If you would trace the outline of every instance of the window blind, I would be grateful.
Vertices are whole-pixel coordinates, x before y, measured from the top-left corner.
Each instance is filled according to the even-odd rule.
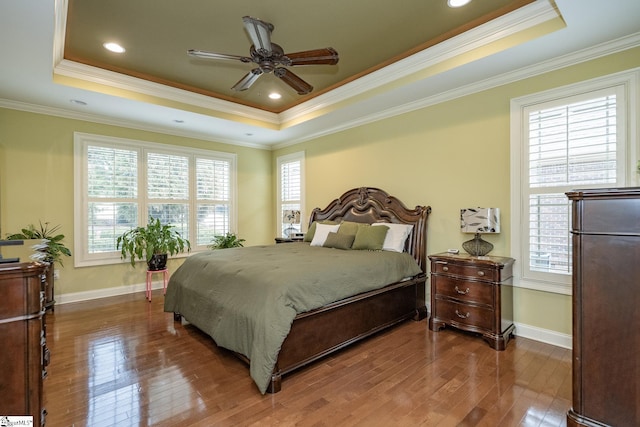
[[[571,274],[570,204],[564,193],[572,189],[616,184],[618,175],[617,122],[617,97],[613,94],[529,112],[528,121],[529,235],[529,268],[533,271],[567,274]]]
[[[88,249],[90,253],[102,253],[116,251],[116,239],[120,234],[137,225],[138,208],[137,197],[137,190],[138,176],[137,172],[138,152],[134,150],[127,150],[95,145],[87,148],[87,215],[88,219],[87,236]]]
[[[188,238],[189,234],[189,156],[152,152],[148,152],[146,164],[147,176],[147,210],[148,218],[160,219],[161,223],[174,226],[175,231]]]
[[[230,198],[231,194],[230,163],[226,161],[212,159],[196,158],[197,216],[197,239],[198,245],[207,245],[211,243],[215,236],[223,235],[230,231]]]
[[[280,166],[280,180],[281,202],[279,216],[281,224],[282,236],[289,237],[290,233],[301,231],[301,224],[292,224],[283,217],[286,210],[301,210],[301,193],[302,189],[301,160],[295,160],[282,162]]]
[[[215,235],[225,234],[231,230],[235,222],[236,178],[236,154],[138,141],[98,135],[74,133],[74,202],[76,219],[74,226],[75,239],[74,266],[100,265],[122,262],[116,244],[118,236],[135,227],[145,226],[150,217],[159,219],[162,223],[174,226],[176,230],[191,242],[192,251],[204,251]]]

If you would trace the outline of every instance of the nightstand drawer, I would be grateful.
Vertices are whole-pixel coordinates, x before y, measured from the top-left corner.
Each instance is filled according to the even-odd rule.
[[[434,282],[436,296],[442,295],[461,300],[461,301],[487,305],[492,307],[494,305],[493,294],[493,288],[491,284],[480,282],[476,282],[445,276],[436,276],[432,278]]]
[[[499,280],[499,271],[494,268],[491,268],[487,266],[479,265],[468,265],[460,263],[450,263],[442,261],[438,261],[433,263],[435,267],[434,273],[453,275],[468,278],[473,278],[482,280],[495,281]]]
[[[463,325],[472,326],[477,329],[488,330],[494,329],[493,320],[494,322],[494,314],[491,309],[467,305],[443,299],[438,299],[437,304],[437,311],[436,315],[438,319],[442,319],[446,321],[456,322]]]

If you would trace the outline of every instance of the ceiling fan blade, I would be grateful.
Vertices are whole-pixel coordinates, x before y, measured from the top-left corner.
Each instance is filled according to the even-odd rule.
[[[249,16],[245,16],[242,18],[246,30],[257,52],[263,56],[271,56],[272,50],[270,35],[274,28],[275,27],[271,24]]]
[[[210,59],[233,60],[239,60],[246,63],[253,61],[251,58],[237,55],[223,54],[191,49],[187,53],[191,56],[199,58]]]
[[[325,64],[330,65],[338,64],[339,58],[338,52],[332,48],[325,48],[323,49],[319,49],[285,54],[291,61],[290,65],[294,66],[299,65],[321,65]]]
[[[231,88],[236,91],[243,91],[249,88],[264,72],[259,68],[255,68],[248,73]]]
[[[300,95],[304,95],[310,93],[313,89],[313,87],[302,79],[292,72],[285,68],[278,68],[274,70],[274,74],[295,90]]]

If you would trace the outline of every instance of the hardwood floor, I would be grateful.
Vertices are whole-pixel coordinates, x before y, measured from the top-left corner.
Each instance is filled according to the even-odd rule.
[[[504,352],[493,351],[483,340],[471,335],[446,329],[437,333],[428,330],[426,321],[405,323],[285,377],[281,393],[261,395],[250,378],[247,366],[194,327],[174,322],[172,314],[163,312],[163,295],[157,291],[149,304],[142,293],[87,302],[56,306],[55,313],[47,315],[47,342],[52,354],[44,387],[47,426],[293,426],[563,426],[571,397],[571,351],[523,338],[512,340]]]

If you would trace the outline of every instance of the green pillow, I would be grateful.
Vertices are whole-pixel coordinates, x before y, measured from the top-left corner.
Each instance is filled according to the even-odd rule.
[[[363,224],[359,227],[352,246],[352,249],[357,250],[372,250],[377,251],[382,250],[384,241],[389,227],[383,225],[372,227],[372,226]]]
[[[345,221],[340,224],[340,229],[339,227],[338,233],[350,235],[356,235],[359,227],[362,225],[367,225],[365,224],[349,221]]]
[[[324,247],[340,249],[350,249],[355,239],[355,235],[346,234],[342,233],[329,232],[329,233],[323,245]]]
[[[314,221],[309,228],[304,237],[303,241],[306,242],[310,242],[312,241],[315,234],[316,226],[317,221]],[[336,225],[339,223],[338,222],[326,220],[320,221],[320,223],[324,224],[332,225]]]

